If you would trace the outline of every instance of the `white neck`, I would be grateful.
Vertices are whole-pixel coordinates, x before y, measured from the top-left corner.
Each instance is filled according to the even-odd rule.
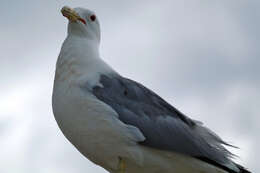
[[[89,40],[86,38],[81,38],[77,36],[73,35],[68,35],[63,44],[61,50],[56,66],[56,73],[55,80],[64,81],[66,80],[71,81],[76,81],[81,83],[88,82],[94,86],[99,79],[99,74],[115,73],[113,69],[104,62],[99,56],[99,44],[94,40]]]
[[[96,40],[89,39],[85,37],[82,38],[82,37],[76,35],[70,34],[69,34],[65,40],[62,46],[61,52],[68,53],[68,52],[77,54],[77,56],[80,55],[85,57],[83,58],[89,58],[94,57],[99,58],[99,42]]]

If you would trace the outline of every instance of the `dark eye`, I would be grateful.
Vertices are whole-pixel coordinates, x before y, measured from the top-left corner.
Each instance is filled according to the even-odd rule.
[[[91,15],[90,17],[91,21],[95,21],[96,20],[96,16],[95,15]]]

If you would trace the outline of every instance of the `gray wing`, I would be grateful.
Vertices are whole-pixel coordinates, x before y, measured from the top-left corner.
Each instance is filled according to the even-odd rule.
[[[159,149],[172,151],[195,157],[202,160],[220,167],[226,168],[226,165],[231,163],[230,159],[231,153],[224,148],[223,144],[228,145],[211,131],[195,121],[190,119],[165,101],[153,92],[137,82],[118,76],[111,76],[101,75],[100,82],[103,86],[95,86],[92,91],[96,97],[112,107],[118,114],[121,121],[125,123],[136,127],[143,133],[145,140],[140,142],[140,144]]]

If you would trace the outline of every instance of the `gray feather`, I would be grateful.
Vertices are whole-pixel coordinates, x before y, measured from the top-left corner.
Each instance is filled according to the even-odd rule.
[[[111,76],[101,75],[100,80],[102,86],[95,86],[92,91],[96,97],[112,107],[119,115],[119,119],[126,124],[136,127],[142,132],[145,138],[140,144],[150,147],[165,150],[172,151],[180,153],[204,160],[210,160],[210,162],[223,167],[233,163],[229,158],[233,155],[222,145],[229,145],[215,134],[201,124],[189,118],[176,109],[150,90],[138,83],[129,79],[124,78],[120,76]],[[232,169],[233,165],[228,168],[226,169]]]

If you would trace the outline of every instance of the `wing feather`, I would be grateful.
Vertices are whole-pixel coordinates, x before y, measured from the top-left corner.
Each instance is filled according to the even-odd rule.
[[[111,76],[101,75],[100,80],[101,86],[95,86],[93,89],[93,93],[96,97],[112,107],[118,114],[120,120],[124,123],[138,128],[143,133],[145,140],[140,142],[140,144],[150,147],[165,150],[172,151],[184,154],[203,160],[210,160],[211,163],[216,163],[216,165],[222,165],[222,167],[227,167],[227,169],[237,169],[230,159],[233,155],[222,145],[229,145],[215,134],[201,124],[187,117],[156,94],[142,85],[134,81],[118,76]]]

